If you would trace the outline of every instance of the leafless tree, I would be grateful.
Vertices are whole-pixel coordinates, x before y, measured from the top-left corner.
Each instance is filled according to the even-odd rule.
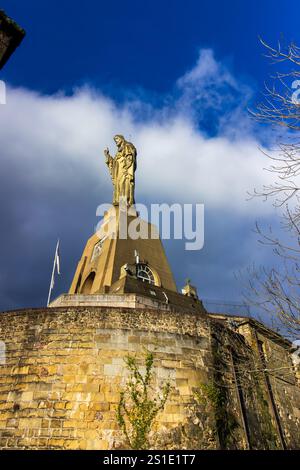
[[[246,300],[269,313],[276,316],[284,327],[284,331],[294,338],[300,337],[300,187],[300,48],[293,43],[283,48],[280,42],[275,48],[260,40],[265,49],[265,55],[279,70],[271,77],[272,81],[271,85],[266,84],[263,99],[250,114],[256,121],[272,126],[276,134],[276,145],[269,153],[264,152],[270,163],[267,170],[275,175],[275,182],[253,191],[252,197],[262,197],[266,200],[270,200],[275,207],[281,208],[280,217],[281,232],[279,236],[275,234],[272,228],[265,232],[257,223],[256,230],[260,243],[271,248],[276,256],[273,268],[269,269],[263,267],[259,269],[249,268],[248,277],[249,281],[244,293]]]

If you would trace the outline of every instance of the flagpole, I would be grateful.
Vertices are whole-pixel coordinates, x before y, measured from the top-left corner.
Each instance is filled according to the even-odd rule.
[[[49,289],[47,304],[47,308],[48,307],[50,302],[51,294],[53,288],[54,282],[54,277],[56,262],[58,261],[56,261],[58,249],[59,243],[59,239],[57,242],[54,259],[52,272],[50,284]]]

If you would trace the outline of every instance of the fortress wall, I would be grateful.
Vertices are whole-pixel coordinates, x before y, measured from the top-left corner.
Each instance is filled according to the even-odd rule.
[[[33,448],[106,449],[122,445],[123,438],[118,429],[115,412],[121,386],[125,383],[127,372],[123,359],[128,353],[135,354],[143,364],[145,349],[153,351],[155,359],[154,369],[158,390],[169,379],[172,387],[164,412],[160,414],[158,427],[162,432],[181,424],[187,419],[189,404],[193,399],[193,387],[207,379],[209,356],[209,337],[207,320],[199,316],[174,314],[151,311],[137,311],[122,309],[70,307],[66,308],[38,309],[4,313],[0,315],[1,339],[6,345],[6,361],[0,367],[1,384],[0,411],[1,448]],[[216,447],[216,439],[212,438],[206,446]]]
[[[266,338],[261,334],[257,334],[258,340],[262,342],[266,364],[269,371],[269,378],[276,406],[288,448],[300,448],[300,393],[299,380],[292,362],[290,350],[285,349],[271,340]]]
[[[54,307],[50,309],[29,309],[12,312],[5,312],[0,315],[0,339],[5,347],[5,355],[1,354],[0,375],[0,448],[37,449],[109,449],[127,447],[124,438],[118,427],[115,411],[128,376],[124,358],[129,354],[134,355],[143,367],[146,349],[154,353],[154,375],[153,392],[156,396],[168,380],[171,386],[170,393],[164,409],[158,416],[150,437],[153,448],[170,449],[183,449],[248,448],[239,397],[228,347],[232,349],[243,370],[243,362],[247,356],[252,360],[252,351],[243,338],[206,315],[152,310],[105,307]],[[243,398],[247,409],[246,418],[250,434],[252,448],[279,448],[278,439],[266,404],[266,394],[262,383],[258,383],[250,374],[243,393]],[[199,401],[195,394],[203,384],[221,385],[220,390],[226,390],[226,406],[229,413],[224,417],[207,397]],[[275,396],[283,410],[288,402],[295,408],[300,402],[299,387],[294,386],[286,396],[281,383],[276,385]],[[229,418],[234,420],[234,425],[221,442],[217,431],[218,421],[225,425]],[[300,429],[293,415],[283,422],[288,435],[293,435]],[[294,447],[299,446],[299,432],[289,444]]]

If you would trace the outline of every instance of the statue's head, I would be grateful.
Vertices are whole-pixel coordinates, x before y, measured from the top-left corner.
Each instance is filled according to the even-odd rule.
[[[114,138],[114,140],[117,146],[121,146],[120,145],[125,142],[125,140],[124,136],[120,135],[115,135]]]

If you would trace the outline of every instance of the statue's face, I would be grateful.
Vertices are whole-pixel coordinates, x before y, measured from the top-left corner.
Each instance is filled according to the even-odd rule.
[[[119,136],[115,136],[114,139],[117,146],[120,146],[122,144],[122,140]]]

